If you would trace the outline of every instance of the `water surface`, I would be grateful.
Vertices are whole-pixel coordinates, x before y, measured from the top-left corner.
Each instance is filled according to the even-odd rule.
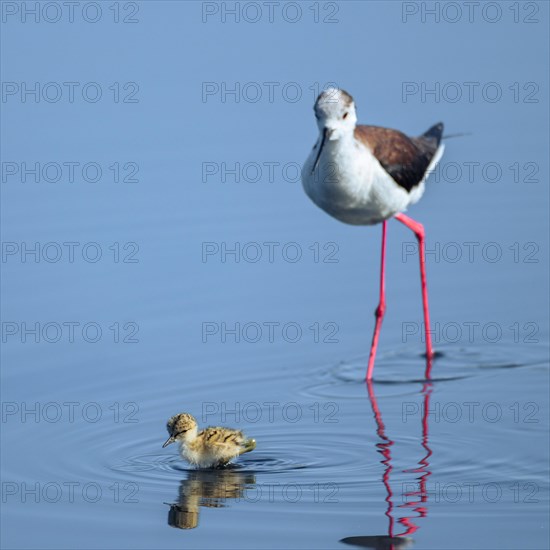
[[[103,101],[26,101],[10,96],[2,105],[2,162],[99,164],[104,175],[94,184],[77,172],[72,183],[66,172],[58,182],[7,175],[2,183],[2,545],[7,548],[451,548],[548,548],[548,165],[547,4],[536,2],[538,23],[514,22],[513,4],[504,5],[500,21],[438,22],[403,13],[412,3],[310,3],[295,24],[281,17],[250,23],[210,14],[211,2],[138,2],[137,23],[115,23],[105,3],[102,20],[32,24],[9,18],[2,31],[3,81],[99,82],[106,96]],[[337,223],[310,203],[291,169],[305,159],[317,135],[311,109],[317,87],[335,82],[355,95],[360,121],[400,128],[414,135],[441,119],[450,133],[471,131],[472,135],[447,141],[443,172],[431,178],[424,199],[408,212],[426,226],[431,311],[437,357],[430,381],[425,381],[418,268],[413,236],[397,222],[388,224],[387,306],[373,384],[366,386],[364,378],[377,298],[380,227],[360,228]],[[221,471],[194,471],[179,459],[175,445],[162,450],[167,418],[183,410],[196,416],[200,424],[237,426],[257,440],[257,449]],[[450,101],[442,96],[403,95],[403,83],[434,83],[495,82],[504,90],[501,100]],[[265,93],[258,101],[205,91],[233,87],[256,82]],[[113,83],[138,82],[137,103],[114,102]],[[290,81],[303,93],[295,102],[281,92]],[[338,23],[322,22],[336,4]],[[523,101],[533,90],[528,83],[537,83],[536,102]],[[271,102],[268,82],[279,83]],[[485,170],[500,168],[498,181]]]

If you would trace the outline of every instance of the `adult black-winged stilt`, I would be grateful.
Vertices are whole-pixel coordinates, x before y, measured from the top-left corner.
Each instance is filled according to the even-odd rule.
[[[419,243],[421,282],[425,328],[427,368],[426,377],[430,377],[431,363],[434,353],[431,339],[425,266],[425,234],[423,226],[403,213],[406,208],[420,199],[424,191],[426,179],[443,154],[444,147],[441,143],[444,124],[438,123],[419,137],[409,137],[397,130],[367,125],[358,125],[354,101],[351,95],[341,89],[331,88],[321,93],[315,103],[314,110],[320,132],[319,138],[302,169],[302,181],[305,192],[315,204],[340,221],[355,225],[370,225],[382,223],[381,269],[380,276],[380,301],[375,313],[376,320],[366,376],[367,380],[371,380],[382,321],[386,307],[385,296],[385,259],[387,220],[393,217],[413,231]]]

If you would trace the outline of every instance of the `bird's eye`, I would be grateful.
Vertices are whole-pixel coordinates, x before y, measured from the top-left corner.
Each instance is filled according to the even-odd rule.
[[[349,113],[348,112],[344,113],[344,114],[342,118],[345,119],[346,119]]]

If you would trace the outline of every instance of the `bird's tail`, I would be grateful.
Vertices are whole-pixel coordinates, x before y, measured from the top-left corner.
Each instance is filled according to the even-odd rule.
[[[436,147],[438,147],[441,141],[444,128],[443,122],[439,122],[427,130],[421,137],[427,142]]]
[[[242,450],[240,454],[243,454],[251,451],[255,449],[256,447],[256,443],[255,439],[251,438],[249,438],[243,443]]]

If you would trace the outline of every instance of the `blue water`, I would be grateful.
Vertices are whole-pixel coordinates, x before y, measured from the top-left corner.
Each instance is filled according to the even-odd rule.
[[[340,2],[279,3],[271,15],[265,3],[238,3],[240,21],[230,14],[235,2],[100,2],[101,12],[79,3],[71,17],[61,3],[53,2],[35,23],[31,3],[3,2],[1,135],[2,323],[2,504],[1,545],[6,548],[404,548],[548,548],[549,472],[548,437],[548,4],[500,2],[501,11],[452,12],[454,3]],[[440,169],[430,178],[424,198],[408,212],[426,227],[428,280],[435,345],[439,353],[430,383],[424,380],[421,297],[414,237],[399,223],[388,225],[387,308],[372,386],[364,382],[378,289],[380,229],[344,226],[316,208],[304,195],[296,174],[317,137],[312,107],[316,93],[331,82],[354,94],[360,122],[396,127],[414,135],[443,119],[447,133],[470,133],[449,141]],[[168,417],[183,411],[195,414],[200,424],[238,427],[257,440],[257,449],[222,471],[194,471],[179,459],[175,445],[162,450]]]

